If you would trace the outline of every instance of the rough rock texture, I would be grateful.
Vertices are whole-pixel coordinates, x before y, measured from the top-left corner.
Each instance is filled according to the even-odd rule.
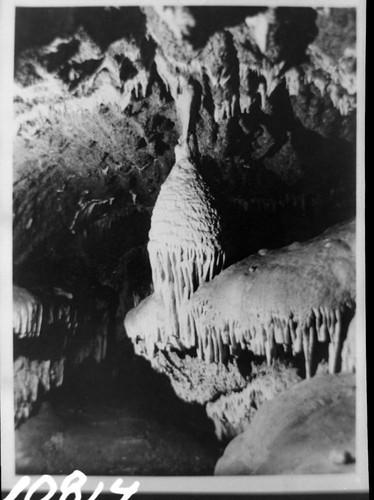
[[[182,356],[180,352],[174,351],[157,350],[152,357],[145,356],[150,360],[151,366],[156,372],[167,375],[176,394],[180,399],[189,403],[196,403],[204,407],[208,416],[214,423],[216,437],[221,441],[226,441],[241,433],[250,423],[256,411],[263,402],[271,399],[277,394],[287,389],[301,380],[297,373],[297,369],[290,364],[277,361],[270,367],[265,363],[250,356],[245,359],[238,358],[226,364],[218,363],[210,363],[189,355]],[[144,356],[144,352],[135,347],[136,352]]]
[[[333,473],[339,472],[350,473],[354,471],[355,463],[355,375],[321,375],[309,380],[301,382],[272,400],[263,404],[254,417],[249,428],[230,442],[215,468],[215,474],[220,475]]]
[[[212,404],[212,414],[234,420],[217,433],[228,436],[240,431],[255,405],[271,397],[267,381],[274,382],[274,393],[289,386],[297,369],[310,375],[329,366],[330,371],[354,369],[352,333],[340,352],[355,305],[352,242],[343,235],[287,247],[293,242],[311,240],[329,227],[355,217],[356,24],[355,9],[161,6],[112,8],[16,8],[13,231],[15,300],[14,334],[19,350],[16,359],[17,387],[19,414],[25,416],[34,405],[35,387],[53,387],[52,365],[64,359],[65,376],[70,366],[116,353],[124,338],[123,317],[136,352],[147,356],[156,370],[167,373],[177,394],[186,400]],[[70,303],[78,310],[76,333],[70,332],[68,313],[63,312],[57,326],[45,320],[53,302],[59,315]],[[179,153],[192,128],[196,135],[189,167]],[[266,355],[270,364],[275,355],[287,369],[277,380],[273,366],[261,368]],[[169,303],[183,298],[191,301],[185,318],[196,317],[196,325],[182,320],[181,307]],[[179,231],[160,233],[158,224],[182,219]],[[260,310],[260,319],[243,318],[248,330],[238,323],[248,306]],[[202,287],[202,282],[220,272],[223,265],[223,249],[227,266],[249,257]],[[231,406],[248,394],[251,404],[244,403],[235,418],[229,416]],[[264,372],[263,394],[249,388],[258,374]],[[165,334],[165,305],[169,304],[175,324]],[[163,207],[163,197],[170,204],[168,189],[174,193],[175,211]],[[227,404],[219,398],[244,389]],[[57,297],[51,290],[65,290],[74,297]],[[236,292],[232,297],[227,287],[233,274]],[[266,338],[252,328],[265,324]],[[284,248],[255,256],[261,248]],[[201,216],[192,225],[194,205]],[[206,292],[208,304],[199,308]],[[310,360],[317,346],[316,362]],[[184,249],[187,240],[194,244]]]
[[[23,356],[18,356],[14,363],[14,419],[17,426],[24,420],[28,418],[37,403],[41,399],[41,395],[47,392],[52,388],[58,387],[63,383],[64,367],[64,359],[62,358],[53,361],[49,360],[31,360]]]
[[[167,374],[171,381],[172,386],[178,396],[182,399],[188,402],[195,402],[203,405],[210,401],[214,401],[218,397],[223,394],[239,391],[247,385],[249,380],[248,376],[242,374],[237,365],[233,364],[223,365],[224,364],[205,363],[195,357],[189,356],[181,357],[175,352],[158,351],[151,362],[153,368],[158,372]]]
[[[233,392],[227,395],[223,395],[214,401],[210,401],[206,406],[207,415],[212,419],[215,425],[215,431],[218,439],[231,439],[240,434],[249,426],[257,410],[265,401],[273,399],[277,394],[286,390],[301,380],[297,374],[296,369],[278,362],[269,368],[265,363],[259,366],[252,363],[252,370],[250,380],[244,389]]]

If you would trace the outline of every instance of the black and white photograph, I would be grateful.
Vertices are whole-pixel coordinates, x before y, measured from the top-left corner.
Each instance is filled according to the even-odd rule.
[[[366,374],[364,118],[365,110],[365,2],[205,2],[36,2],[4,0],[0,7],[1,35],[1,155],[4,177],[1,188],[1,462],[3,491],[9,493],[21,477],[29,476],[31,485],[43,475],[58,484],[77,470],[88,478],[83,491],[93,491],[101,477],[107,490],[118,477],[141,492],[247,493],[296,492],[368,493]]]

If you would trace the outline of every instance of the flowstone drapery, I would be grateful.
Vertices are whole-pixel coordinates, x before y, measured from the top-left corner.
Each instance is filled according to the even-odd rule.
[[[320,370],[335,373],[342,370],[353,371],[355,364],[353,350],[345,345],[348,326],[354,314],[355,300],[355,223],[351,222],[340,225],[305,243],[295,243],[279,250],[263,251],[231,266],[210,282],[202,283],[194,295],[184,297],[183,308],[173,309],[179,325],[183,325],[174,345],[181,350],[194,347],[199,357],[209,362],[225,362],[237,356],[244,350],[249,350],[256,356],[265,358],[270,366],[275,358],[284,357],[301,358],[305,367],[305,374],[308,378]],[[126,322],[128,333],[134,339],[148,336],[143,307],[130,313],[131,322]],[[163,329],[162,320],[159,326],[160,336],[163,339]],[[144,330],[136,327],[141,317]],[[152,314],[149,310],[148,323],[153,324]],[[160,280],[165,286],[170,282]],[[348,340],[352,345],[351,334]]]

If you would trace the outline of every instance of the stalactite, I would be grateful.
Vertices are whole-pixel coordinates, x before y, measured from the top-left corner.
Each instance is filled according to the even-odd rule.
[[[201,284],[210,280],[221,271],[224,265],[225,255],[222,244],[221,226],[219,217],[214,205],[213,199],[194,161],[188,157],[188,147],[184,145],[176,147],[177,162],[162,187],[152,215],[148,247],[155,296],[161,298],[150,297],[138,306],[137,310],[142,312],[145,321],[136,322],[140,312],[129,312],[125,321],[125,326],[129,336],[135,340],[135,349],[144,352],[151,357],[156,344],[164,346],[168,343],[177,347],[189,348],[195,345],[194,329],[191,325],[193,318],[186,318],[183,313],[186,303]],[[156,304],[160,308],[160,298],[164,314],[163,318],[156,322],[151,318]],[[182,130],[187,136],[188,119],[182,117]],[[145,338],[145,345],[141,345],[137,339]],[[209,358],[214,358],[211,342]],[[197,346],[198,352],[202,352],[202,347]]]
[[[354,316],[349,325],[347,336],[344,342],[342,350],[342,371],[347,372],[356,372],[356,317]]]
[[[188,81],[182,75],[172,70],[167,60],[159,53],[155,58],[159,73],[167,84],[175,101],[176,109],[180,124],[180,138],[175,150],[176,162],[161,189],[152,214],[148,248],[155,294],[161,298],[165,312],[163,328],[152,329],[147,338],[146,344],[156,345],[155,339],[164,343],[169,342],[178,346],[181,341],[188,348],[191,344],[189,323],[183,320],[181,312],[184,305],[201,283],[211,280],[223,268],[225,256],[223,251],[220,219],[211,194],[198,169],[198,153],[194,119],[192,112],[195,95],[193,82]]]
[[[301,77],[300,72],[296,68],[292,68],[286,72],[285,75],[285,79],[287,88],[290,96],[296,96],[300,93]]]
[[[312,316],[304,322],[300,320],[293,314],[292,319],[273,315],[271,324],[258,319],[254,321],[244,313],[238,321],[232,321],[232,333],[227,336],[225,329],[225,321],[215,309],[212,314],[212,309],[206,315],[207,309],[194,308],[190,305],[199,297],[195,296],[189,303],[189,323],[195,331],[201,359],[209,360],[222,363],[225,358],[225,348],[229,348],[231,352],[241,350],[249,350],[259,356],[265,356],[269,367],[277,357],[277,347],[282,346],[288,353],[291,349],[294,355],[303,354],[305,361],[305,370],[307,378],[311,377],[315,372],[313,361],[318,343],[329,344],[329,373],[337,373],[342,347],[342,334],[341,315],[351,310],[351,303],[339,309],[327,310],[327,315],[324,311],[325,318],[321,321],[329,322],[327,328],[324,323],[319,328],[317,318]],[[214,324],[214,328],[209,329],[209,337],[206,333],[206,323]],[[349,365],[347,361],[343,367],[344,371]],[[237,313],[234,311],[232,320]],[[223,314],[227,313],[227,308]]]
[[[13,333],[19,338],[38,336],[40,335],[43,313],[43,305],[36,297],[26,290],[15,285],[13,288]]]
[[[211,281],[204,281],[208,271],[201,271],[200,276],[204,278],[196,289],[186,286],[192,263],[196,261],[204,269],[202,254],[191,250],[189,246],[184,249],[166,246],[166,242],[171,242],[178,238],[178,232],[159,231],[155,234],[163,235],[164,250],[153,249],[155,294],[144,300],[126,316],[125,326],[137,353],[147,357],[155,369],[168,375],[177,394],[186,401],[196,401],[207,403],[206,410],[215,425],[216,434],[219,439],[234,437],[246,428],[260,405],[297,382],[304,373],[284,364],[283,354],[293,354],[292,362],[300,368],[303,361],[306,379],[312,377],[327,365],[330,373],[355,371],[354,351],[355,335],[352,321],[347,338],[344,326],[355,306],[355,228],[352,222],[339,225],[308,242],[296,242],[282,249],[261,251],[226,269]],[[252,374],[231,391],[225,386],[217,399],[217,374],[236,368],[242,350],[248,351],[264,359],[262,368],[269,376],[257,376],[252,364]],[[172,301],[173,315],[165,307],[165,298]],[[186,253],[190,267],[182,265],[182,256]],[[191,348],[195,349],[195,358],[191,358],[185,351]],[[164,229],[164,218],[159,216],[159,228]],[[280,368],[285,371],[281,377],[273,375]],[[321,352],[326,353],[326,346],[329,355],[320,361]],[[171,331],[171,325],[175,325],[179,332]],[[214,391],[208,384],[210,376]],[[165,321],[168,312],[172,317]]]
[[[54,291],[44,292],[38,297],[27,290],[17,286],[13,286],[13,332],[16,337],[20,339],[27,337],[39,337],[44,332],[48,333],[51,328],[58,323],[63,324],[66,329],[67,333],[74,335],[78,325],[78,311],[70,302],[73,298],[71,294],[62,294],[60,290]]]
[[[225,357],[225,347],[245,349],[266,357],[268,365],[272,364],[281,345],[295,355],[304,355],[306,377],[311,377],[316,369],[313,363],[318,343],[329,344],[329,373],[336,373],[339,368],[345,334],[343,330],[343,317],[354,308],[354,248],[351,238],[353,224],[347,224],[338,227],[309,242],[295,244],[280,250],[250,257],[224,271],[213,282],[202,285],[189,301],[186,308],[184,322],[193,328],[201,358],[222,361]],[[217,355],[212,354],[211,345],[217,345]],[[345,360],[342,369],[348,369],[349,363]],[[309,284],[304,283],[304,276],[309,276]],[[212,339],[207,343],[207,329]]]
[[[84,314],[78,310],[76,299],[73,294],[57,288],[46,290],[38,290],[37,296],[22,288],[14,286],[13,291],[13,330],[17,349],[21,354],[17,356],[14,362],[14,390],[15,420],[16,424],[29,417],[36,403],[45,393],[62,384],[64,379],[65,359],[68,359],[69,365],[78,365],[88,358],[95,359],[97,363],[101,363],[107,356],[107,341],[108,319],[106,311],[98,310]],[[34,360],[34,345],[38,351],[38,358]],[[53,354],[49,351],[51,341],[53,345]]]

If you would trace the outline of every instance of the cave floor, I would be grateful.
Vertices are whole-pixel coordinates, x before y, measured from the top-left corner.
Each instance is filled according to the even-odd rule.
[[[214,436],[212,426],[201,406],[188,405],[175,396],[166,378],[154,372],[145,360],[133,357],[128,359],[116,376],[116,383],[95,366],[85,368],[83,376],[73,377],[74,383],[68,383],[40,406],[39,411],[20,426],[16,431],[16,469],[18,474],[59,474],[66,475],[77,469],[88,475],[145,475],[149,476],[178,475],[211,475],[222,450]]]

